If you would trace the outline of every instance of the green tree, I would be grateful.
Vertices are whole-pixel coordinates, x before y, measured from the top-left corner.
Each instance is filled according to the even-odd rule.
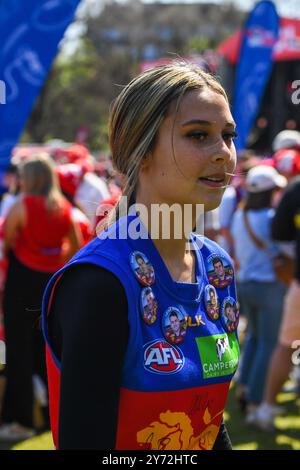
[[[100,132],[107,117],[108,111],[108,101],[111,97],[111,92],[109,98],[105,90],[105,64],[99,57],[91,43],[85,39],[75,54],[67,58],[60,56],[54,65],[35,105],[25,130],[24,138],[32,141],[41,142],[54,138],[59,138],[70,142],[74,141],[78,129],[83,126],[87,127],[89,131],[88,143],[93,149],[104,148],[107,144],[106,132]]]
[[[42,142],[56,137],[67,141],[73,141],[79,128],[83,126],[89,129],[88,145],[94,150],[104,149],[107,145],[107,121],[110,104],[120,90],[139,70],[139,64],[145,60],[166,57],[182,56],[214,47],[224,36],[229,34],[241,24],[241,19],[244,15],[232,5],[196,4],[171,4],[153,3],[145,4],[138,0],[132,0],[125,3],[107,1],[98,15],[81,18],[81,22],[85,24],[86,30],[76,51],[70,56],[60,54],[54,64],[44,87],[36,103],[23,135],[23,140]]]

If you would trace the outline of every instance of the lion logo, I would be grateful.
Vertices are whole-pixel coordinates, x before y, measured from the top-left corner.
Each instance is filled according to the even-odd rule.
[[[219,412],[212,418],[207,407],[203,419],[206,426],[204,430],[197,436],[194,435],[194,430],[192,426],[190,418],[183,412],[171,412],[170,410],[160,413],[159,417],[159,421],[152,422],[149,426],[137,432],[137,441],[140,445],[149,450],[210,450],[213,446],[220,427],[212,423],[219,415],[223,414],[223,410]]]

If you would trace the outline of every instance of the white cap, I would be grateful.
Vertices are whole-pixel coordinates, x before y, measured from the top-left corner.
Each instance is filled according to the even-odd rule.
[[[283,176],[279,174],[275,168],[265,165],[261,165],[251,169],[247,174],[246,183],[248,192],[256,193],[265,191],[270,190],[277,187],[282,188],[286,187],[287,183],[287,179]]]
[[[278,133],[273,142],[273,149],[275,153],[279,150],[283,149],[287,149],[296,147],[300,147],[300,132],[299,132],[295,130],[284,130]]]

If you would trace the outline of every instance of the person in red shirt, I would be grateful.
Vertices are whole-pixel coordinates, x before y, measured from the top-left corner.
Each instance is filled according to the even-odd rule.
[[[122,191],[125,185],[125,180],[124,176],[116,172],[112,172],[111,177],[111,182],[108,184],[111,195],[109,198],[100,201],[98,208],[97,206],[96,214],[94,230],[94,235],[96,236],[101,233],[104,229],[108,222],[110,213],[114,209],[122,195]]]
[[[26,160],[20,168],[21,195],[8,213],[4,225],[4,244],[9,260],[9,265],[5,287],[3,303],[6,344],[6,389],[3,402],[0,432],[0,440],[16,441],[33,435],[33,403],[34,399],[33,382],[33,375],[37,374],[47,388],[47,380],[45,358],[45,349],[41,329],[39,325],[43,292],[48,281],[54,272],[61,268],[67,260],[76,253],[80,245],[78,230],[72,219],[70,203],[64,198],[59,188],[57,179],[51,159],[44,154]],[[44,422],[48,425],[48,407],[44,402]],[[68,244],[68,254],[64,249],[65,240]]]
[[[64,164],[56,166],[55,170],[58,177],[60,188],[63,194],[72,206],[72,216],[79,229],[81,236],[81,247],[88,243],[92,239],[93,235],[92,226],[90,221],[86,215],[82,211],[75,202],[74,199],[77,190],[82,180],[84,173],[83,169],[79,165],[70,163],[72,164]]]

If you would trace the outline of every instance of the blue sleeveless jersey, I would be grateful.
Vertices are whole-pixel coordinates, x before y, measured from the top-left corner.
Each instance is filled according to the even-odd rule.
[[[196,284],[179,283],[173,280],[151,238],[138,238],[129,236],[141,225],[137,216],[129,216],[121,219],[100,237],[95,239],[86,246],[61,270],[53,276],[46,289],[43,301],[43,329],[47,345],[47,362],[49,382],[51,424],[56,446],[59,418],[60,364],[51,347],[47,332],[47,317],[51,312],[51,301],[57,283],[66,269],[74,264],[83,263],[92,263],[107,269],[116,275],[124,286],[128,301],[129,335],[128,346],[124,360],[118,416],[116,449],[207,450],[213,447],[221,422],[230,383],[238,364],[239,348],[236,330],[238,322],[238,308],[232,260],[215,242],[193,235],[196,260]],[[102,312],[100,306],[98,315],[113,316],[113,312]]]

